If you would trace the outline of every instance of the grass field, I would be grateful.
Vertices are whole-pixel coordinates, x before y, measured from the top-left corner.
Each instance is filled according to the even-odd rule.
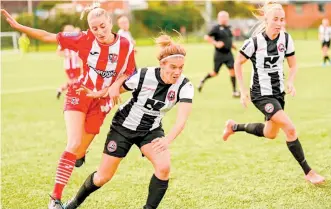
[[[202,94],[196,92],[193,111],[185,130],[171,145],[172,163],[170,186],[159,208],[164,209],[286,208],[309,209],[322,209],[331,208],[331,71],[331,67],[320,68],[320,43],[312,41],[296,41],[296,50],[300,68],[296,81],[297,97],[286,96],[286,111],[295,123],[308,161],[312,167],[326,177],[328,181],[322,186],[313,186],[304,181],[301,169],[286,147],[284,133],[272,141],[243,134],[236,134],[227,142],[221,141],[221,135],[225,121],[230,118],[242,122],[263,122],[263,116],[252,104],[246,109],[242,108],[238,100],[232,99],[230,81],[227,71],[224,67],[218,77],[207,82]],[[57,162],[66,144],[66,136],[62,110],[64,100],[56,101],[56,88],[66,80],[62,67],[62,60],[52,52],[45,53],[31,53],[22,58],[6,53],[2,54],[2,102],[1,131],[2,209],[33,209],[46,208],[49,199],[48,194],[52,189]],[[139,151],[135,146],[121,165],[113,180],[87,199],[81,208],[120,209],[133,209],[142,208],[147,196],[148,184],[153,171],[151,164],[140,155]],[[99,164],[106,134],[114,111],[105,120],[102,130],[93,143],[87,156],[87,163],[82,167],[75,170],[64,194],[63,201],[72,198],[89,173],[96,169]],[[195,85],[212,67],[213,48],[205,44],[186,45],[188,52],[185,73]],[[155,47],[138,47],[137,60],[138,66],[156,65]],[[163,123],[166,131],[170,129],[175,120],[176,108],[166,116]],[[248,83],[250,72],[250,63],[245,68],[245,77]]]

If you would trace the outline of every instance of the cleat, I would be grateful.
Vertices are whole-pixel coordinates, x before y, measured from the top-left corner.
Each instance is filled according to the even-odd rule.
[[[57,97],[56,95],[57,99],[60,99],[61,93],[62,92],[57,92]]]
[[[49,205],[48,204],[48,209],[65,209],[61,201],[57,199],[53,198],[50,194],[51,199]]]
[[[232,93],[233,98],[240,98],[240,92],[236,91]]]
[[[75,167],[79,168],[80,167],[85,163],[85,155],[81,158],[76,160]]]
[[[203,84],[205,84],[201,81],[198,87],[198,92],[201,92],[203,87]]]
[[[316,173],[316,172],[312,170],[306,175],[305,176],[305,180],[309,181],[311,183],[316,185],[319,184],[323,183],[325,180],[326,179],[322,176]]]
[[[224,141],[227,141],[228,137],[233,134],[234,134],[234,132],[232,128],[234,124],[235,125],[236,124],[235,121],[231,120],[228,120],[226,123],[225,129],[224,129],[223,133],[223,137],[222,137]]]

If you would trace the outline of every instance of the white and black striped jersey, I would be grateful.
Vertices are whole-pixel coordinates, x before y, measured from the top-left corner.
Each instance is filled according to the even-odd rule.
[[[319,32],[321,39],[322,42],[329,42],[331,38],[331,27],[326,27],[322,25],[320,25],[319,30]]]
[[[194,89],[191,82],[183,75],[182,75],[175,84],[167,84],[162,81],[160,74],[160,68],[155,67],[138,69],[135,74],[128,79],[123,85],[125,89],[132,91],[132,98],[122,105],[120,106],[113,119],[112,126],[115,129],[123,130],[122,127],[135,132],[148,132],[161,126],[161,121],[165,114],[167,112],[178,102],[182,102],[191,103],[194,95]]]
[[[278,95],[284,93],[284,75],[283,66],[284,58],[291,56],[295,54],[294,44],[292,38],[287,32],[281,31],[277,38],[271,41],[268,36],[264,32],[257,35],[245,41],[243,46],[240,51],[240,53],[252,62],[253,66],[251,78],[251,92],[252,100],[261,96],[272,95]]]

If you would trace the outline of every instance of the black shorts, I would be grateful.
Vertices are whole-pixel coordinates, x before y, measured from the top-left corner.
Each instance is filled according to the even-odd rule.
[[[262,96],[256,99],[252,99],[252,102],[256,107],[258,109],[265,115],[265,119],[266,121],[270,120],[272,116],[280,110],[284,110],[285,103],[284,96],[285,95],[280,95],[278,96]]]
[[[228,69],[233,69],[234,67],[234,59],[232,54],[231,52],[226,54],[215,53],[214,58],[214,72],[217,74],[224,63],[226,65]]]
[[[102,153],[112,156],[122,158],[126,156],[130,149],[133,144],[135,144],[140,148],[154,140],[156,138],[163,137],[164,135],[164,130],[160,127],[146,133],[142,135],[138,133],[137,134],[137,135],[132,134],[128,135],[125,136],[117,131],[113,128],[111,128],[107,136],[107,138],[104,147],[104,152]]]
[[[323,41],[322,44],[322,49],[324,46],[328,46],[326,47],[330,48],[330,41],[331,43],[330,39],[329,41]]]

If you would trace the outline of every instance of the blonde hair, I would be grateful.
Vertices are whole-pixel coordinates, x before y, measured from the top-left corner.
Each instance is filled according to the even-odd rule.
[[[266,1],[264,5],[260,8],[259,8],[257,13],[253,13],[253,14],[258,20],[258,22],[253,26],[251,30],[253,30],[252,35],[253,37],[260,33],[265,31],[266,30],[267,22],[267,15],[271,12],[277,9],[283,10],[283,6],[275,1]]]
[[[100,7],[100,3],[92,3],[94,4],[85,7],[81,14],[80,19],[83,19],[86,13],[87,15],[87,19],[89,19],[92,15],[98,17],[104,15],[110,20],[111,23],[111,19],[106,10]]]
[[[160,48],[159,54],[157,55],[157,59],[160,61],[165,58],[172,55],[186,56],[186,51],[183,46],[175,42],[169,35],[163,34],[157,38],[156,37],[155,42]]]

